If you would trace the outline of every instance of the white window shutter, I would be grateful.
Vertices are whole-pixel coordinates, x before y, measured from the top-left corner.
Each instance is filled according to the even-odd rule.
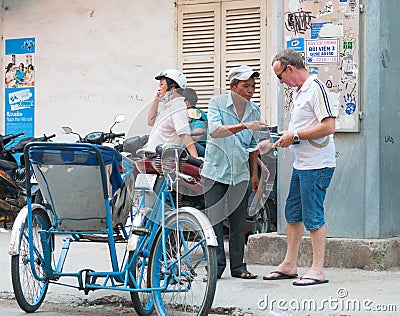
[[[219,89],[220,85],[220,71],[219,58],[216,57],[220,55],[220,39],[219,41],[220,25],[219,4],[208,4],[206,5],[188,5],[178,7],[178,64],[186,76],[188,81],[188,86],[196,90],[199,98],[198,107],[202,108],[206,108],[209,100],[212,96],[220,93]]]
[[[244,64],[249,66],[260,73],[260,79],[256,79],[256,92],[251,100],[261,106],[265,101],[265,92],[259,89],[266,86],[262,84],[265,80],[266,72],[265,58],[266,52],[265,38],[266,34],[265,16],[266,12],[266,1],[254,0],[247,0],[245,1],[238,1],[224,2],[222,5],[222,25],[221,29],[222,33],[222,40],[221,49],[224,53],[221,57],[221,66],[224,72],[220,82],[225,82],[227,88],[229,88],[229,83],[227,78],[227,74],[232,67],[239,66]]]
[[[265,59],[267,47],[266,20],[267,1],[261,0],[213,1],[206,4],[196,4],[195,0],[190,1],[178,1],[178,38],[178,64],[188,78],[188,86],[195,89],[199,96],[198,107],[206,108],[211,97],[226,92],[229,88],[227,77],[230,68],[244,64],[251,66],[254,70],[260,72],[260,79],[256,80],[256,92],[252,100],[259,105],[264,105],[266,100],[265,91],[260,91],[260,87],[265,87],[267,73]]]

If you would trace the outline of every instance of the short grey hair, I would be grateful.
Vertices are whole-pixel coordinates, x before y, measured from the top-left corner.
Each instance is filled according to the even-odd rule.
[[[291,49],[284,49],[275,56],[272,61],[272,66],[276,61],[280,61],[282,69],[288,65],[290,65],[298,69],[305,69],[304,61],[301,55],[297,52]]]

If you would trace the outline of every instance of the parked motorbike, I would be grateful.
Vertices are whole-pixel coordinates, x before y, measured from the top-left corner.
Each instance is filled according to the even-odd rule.
[[[256,233],[273,232],[277,230],[277,181],[276,183],[277,175],[277,156],[278,152],[276,148],[272,148],[269,152],[259,155],[259,176],[264,182],[265,187],[261,189],[264,191],[264,197],[263,202],[255,218],[255,224],[252,233]],[[277,126],[269,126],[265,131],[260,133],[260,141],[264,140],[268,140],[272,143],[276,142],[279,136],[277,133]],[[268,174],[268,178],[263,178],[263,173],[264,167]]]
[[[270,232],[276,230],[276,215],[277,211],[276,202],[276,151],[273,150],[267,154],[260,157],[259,161],[260,169],[259,167],[260,177],[264,175],[264,186],[259,189],[263,191],[263,195],[260,200],[262,202],[258,207],[256,213],[248,216],[246,220],[245,228],[247,236],[251,234]],[[188,176],[180,182],[178,203],[182,206],[187,206],[194,207],[201,210],[205,208],[201,175],[200,174],[202,161],[189,156],[186,161],[181,162],[179,171]],[[140,172],[153,174],[158,172],[154,166],[161,157],[148,157],[140,155],[140,149],[144,147],[147,142],[148,136],[136,136],[124,140],[122,146],[122,150],[129,153],[130,158],[137,160],[136,165]],[[189,117],[193,119],[201,119],[201,112],[195,109],[188,109]],[[272,127],[265,131],[263,138],[271,138],[270,133],[276,133],[276,127]],[[225,220],[224,225],[229,230],[229,223]],[[249,205],[252,203],[254,196],[250,196]]]
[[[24,164],[24,159],[23,155],[20,156],[20,162],[18,163],[15,157],[16,154],[22,154],[26,144],[30,142],[43,142],[48,141],[56,135],[53,135],[34,138],[35,137],[27,137],[23,138],[15,145],[11,147],[13,140],[25,134],[23,133],[17,133],[19,134],[0,135],[0,221],[3,221],[4,228],[6,228],[8,223],[12,223],[16,217],[21,208],[26,205],[26,193],[25,189],[26,185],[26,172]],[[32,188],[33,197],[37,193],[38,187],[37,185]]]

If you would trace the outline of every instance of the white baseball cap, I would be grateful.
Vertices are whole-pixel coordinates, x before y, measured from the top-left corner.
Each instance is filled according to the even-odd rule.
[[[228,75],[229,80],[231,83],[234,79],[241,80],[247,80],[250,78],[260,77],[259,76],[259,72],[255,71],[250,67],[246,65],[240,65],[242,66],[232,68],[229,72]]]

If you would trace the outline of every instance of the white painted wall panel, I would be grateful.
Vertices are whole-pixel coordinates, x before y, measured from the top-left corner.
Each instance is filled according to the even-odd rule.
[[[165,68],[176,67],[174,29],[174,1],[156,0],[143,1],[133,0],[3,0],[2,35],[3,39],[30,37],[36,37],[35,69],[36,75],[35,134],[50,133],[56,132],[58,140],[76,140],[71,136],[60,135],[60,126],[68,125],[78,132],[85,134],[89,131],[107,129],[111,124],[113,117],[120,112],[126,114],[127,120],[118,127],[118,131],[129,131],[130,135],[143,134],[147,128],[145,118],[147,111],[142,109],[153,97],[158,85],[153,76]],[[4,131],[4,119],[1,120],[1,130]],[[141,112],[140,119],[132,120]]]

